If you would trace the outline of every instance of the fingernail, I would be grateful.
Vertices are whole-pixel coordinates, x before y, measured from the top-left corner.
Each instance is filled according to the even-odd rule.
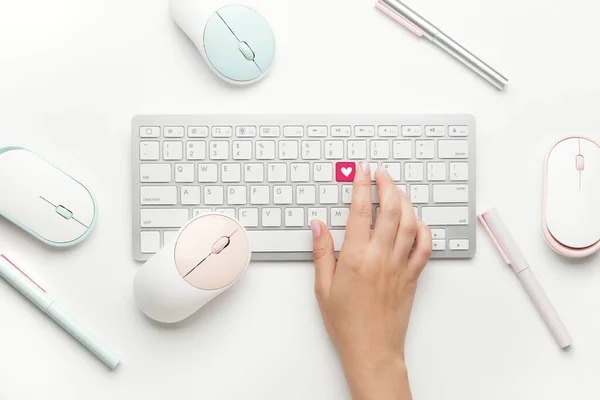
[[[362,165],[362,169],[363,173],[368,174],[370,171],[370,166],[368,162],[363,162]]]
[[[313,239],[315,239],[319,237],[321,233],[321,226],[319,220],[312,220],[311,223],[311,228]]]

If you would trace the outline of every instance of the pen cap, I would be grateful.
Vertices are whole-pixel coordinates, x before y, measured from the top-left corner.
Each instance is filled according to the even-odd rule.
[[[490,210],[480,215],[480,219],[495,242],[504,258],[511,266],[517,274],[528,268],[528,264],[524,256],[496,209],[490,209]]]

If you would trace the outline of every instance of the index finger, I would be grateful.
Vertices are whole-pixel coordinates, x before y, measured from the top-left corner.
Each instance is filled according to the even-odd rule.
[[[345,234],[344,245],[357,246],[363,246],[369,242],[372,219],[371,182],[370,168],[368,162],[362,162],[356,172],[353,187],[351,206]]]

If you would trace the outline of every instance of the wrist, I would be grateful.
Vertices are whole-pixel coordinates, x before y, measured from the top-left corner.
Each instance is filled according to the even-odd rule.
[[[385,356],[381,357],[371,357],[361,360],[356,359],[343,361],[344,370],[352,395],[353,400],[408,400],[412,399],[409,386],[408,375],[408,371],[403,356]]]

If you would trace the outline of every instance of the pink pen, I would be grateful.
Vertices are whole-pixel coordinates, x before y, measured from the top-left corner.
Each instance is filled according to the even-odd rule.
[[[494,208],[478,216],[479,219],[485,229],[498,249],[505,262],[511,266],[521,282],[527,293],[550,330],[559,346],[564,349],[568,347],[572,344],[572,339],[544,291],[532,271],[527,261],[500,217],[499,213]]]

